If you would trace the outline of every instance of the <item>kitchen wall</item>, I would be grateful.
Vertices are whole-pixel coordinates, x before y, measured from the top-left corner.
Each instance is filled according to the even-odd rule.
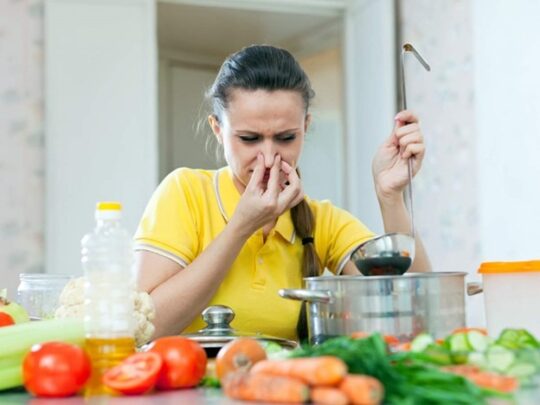
[[[400,5],[402,42],[411,41],[431,63],[432,73],[427,73],[413,62],[407,64],[407,86],[409,106],[420,113],[427,146],[427,156],[423,170],[415,183],[417,221],[436,271],[469,271],[471,280],[480,278],[475,272],[482,261],[530,260],[540,257],[538,202],[540,195],[537,179],[540,174],[540,161],[537,154],[540,149],[540,101],[538,97],[540,55],[530,46],[540,33],[537,18],[540,13],[540,3],[522,0],[510,3],[503,0],[448,0],[444,1],[418,0],[401,0]],[[482,296],[469,297],[469,323],[478,325],[484,322]]]
[[[300,164],[305,192],[312,198],[321,199],[328,199],[338,206],[344,207],[345,199],[344,180],[344,117],[342,72],[343,70],[341,48],[332,48],[300,59],[300,63],[310,78],[312,86],[316,94],[311,108],[312,122],[307,134],[304,150]]]
[[[480,222],[477,191],[479,180],[476,160],[477,154],[476,108],[474,90],[473,24],[472,5],[470,1],[464,0],[433,1],[427,0],[400,0],[401,43],[411,42],[431,65],[431,72],[426,72],[413,57],[406,57],[406,83],[408,107],[419,113],[427,149],[425,163],[414,183],[416,221],[435,271],[462,271],[471,273],[467,280],[477,279],[476,272],[481,257]],[[467,297],[468,309],[468,323],[476,325],[484,325],[482,296]]]
[[[411,42],[431,65],[431,72],[426,72],[412,56],[406,58],[406,83],[408,107],[419,114],[427,148],[426,158],[421,172],[414,184],[416,219],[436,270],[456,270],[465,271],[474,270],[480,256],[480,245],[478,227],[477,195],[478,179],[476,169],[476,138],[475,123],[473,37],[472,5],[470,1],[464,0],[431,1],[427,0],[404,0],[400,3],[401,43]]]
[[[540,107],[536,94],[540,84],[536,68],[540,61],[536,53],[526,46],[540,33],[534,18],[540,12],[538,4],[522,0],[514,2],[478,0],[474,2],[463,0],[399,0],[402,41],[411,41],[431,63],[432,73],[427,73],[414,63],[407,62],[407,87],[409,106],[420,114],[428,150],[423,170],[414,182],[416,221],[437,271],[456,270],[474,273],[481,260],[513,260],[537,257],[537,231],[540,227],[537,205],[540,196],[536,182],[540,169],[538,164]],[[44,271],[44,231],[43,40],[43,0],[0,1],[0,182],[2,189],[0,200],[0,287],[7,286],[14,297],[18,273]],[[473,297],[470,322],[482,324],[481,297]],[[316,119],[313,131],[325,132],[324,116]],[[339,58],[337,54],[328,54],[326,60]],[[312,70],[307,59],[305,69]],[[325,96],[318,101],[331,99]]]
[[[43,128],[44,124],[43,91],[43,0],[9,1],[0,1],[0,182],[1,186],[0,201],[0,289],[7,287],[9,297],[15,297],[19,272],[43,272],[44,262],[44,139]]]

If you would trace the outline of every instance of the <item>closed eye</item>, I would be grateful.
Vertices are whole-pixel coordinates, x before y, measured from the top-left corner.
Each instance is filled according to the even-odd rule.
[[[295,140],[296,138],[296,134],[288,134],[286,135],[281,135],[278,137],[278,141],[283,142],[290,142]]]
[[[254,135],[240,135],[239,138],[244,142],[249,143],[253,143],[259,140],[259,137]]]

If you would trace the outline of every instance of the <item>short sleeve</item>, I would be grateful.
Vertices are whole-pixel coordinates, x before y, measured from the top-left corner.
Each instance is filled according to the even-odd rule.
[[[170,258],[184,267],[193,261],[198,254],[200,248],[197,219],[200,211],[200,197],[197,192],[197,176],[188,169],[180,168],[169,174],[161,183],[153,194],[145,210],[135,235],[135,250],[147,250],[161,255]]]
[[[367,228],[363,223],[347,211],[333,205],[328,201],[322,201],[317,203],[315,229],[315,246],[323,265],[335,274],[340,274],[355,248],[365,241],[375,237],[374,233]]]

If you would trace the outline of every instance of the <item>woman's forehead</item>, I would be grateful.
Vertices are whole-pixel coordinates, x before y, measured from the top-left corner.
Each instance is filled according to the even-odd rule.
[[[304,102],[299,92],[288,90],[275,90],[277,91],[236,89],[231,92],[227,110],[227,117],[230,125],[235,126],[243,124],[256,124],[264,122],[273,122],[276,124],[295,123],[298,125],[304,121],[305,113]]]

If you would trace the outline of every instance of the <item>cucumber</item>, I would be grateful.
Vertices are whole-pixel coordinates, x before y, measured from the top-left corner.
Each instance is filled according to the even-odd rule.
[[[485,354],[481,352],[472,352],[468,354],[467,363],[478,366],[478,367],[482,368],[486,368],[487,366],[487,359]]]
[[[435,342],[434,338],[430,335],[426,333],[421,333],[414,338],[411,343],[411,351],[414,352],[421,352],[423,351],[429,346]]]
[[[504,372],[514,363],[515,359],[515,354],[510,350],[502,346],[498,345],[492,345],[486,353],[487,362],[487,366],[491,369],[500,372]]]
[[[431,344],[422,353],[432,362],[436,364],[444,366],[454,364],[452,356],[450,352],[445,348],[439,345]]]
[[[465,333],[458,333],[449,337],[449,346],[451,351],[454,352],[467,352],[471,350],[467,337]]]
[[[523,348],[529,348],[540,349],[540,344],[534,336],[524,329],[504,329],[497,340],[497,344],[513,350]]]
[[[518,379],[525,378],[529,377],[533,375],[537,372],[537,368],[533,364],[527,363],[514,363],[505,373],[506,375],[518,378]]]
[[[468,345],[472,351],[481,352],[485,352],[489,344],[489,338],[485,335],[477,331],[471,331],[467,333],[467,339]]]

